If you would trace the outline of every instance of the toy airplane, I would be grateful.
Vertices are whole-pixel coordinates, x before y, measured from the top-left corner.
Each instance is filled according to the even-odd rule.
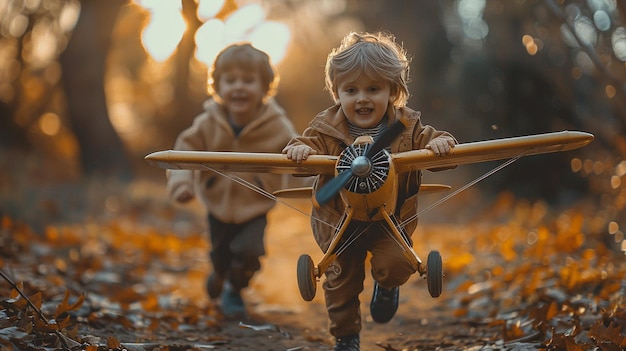
[[[316,283],[341,251],[340,246],[349,240],[341,240],[352,219],[365,222],[384,221],[388,224],[390,235],[401,245],[405,257],[426,280],[431,297],[437,297],[441,294],[443,276],[441,256],[438,251],[430,251],[425,266],[411,246],[409,237],[394,215],[398,191],[397,174],[414,171],[513,158],[524,156],[572,150],[585,146],[593,140],[594,136],[588,133],[575,131],[565,131],[459,144],[454,147],[449,155],[442,157],[435,156],[431,150],[423,149],[390,154],[385,149],[402,132],[403,126],[399,123],[390,127],[375,142],[370,136],[359,137],[338,156],[330,155],[312,155],[300,163],[290,160],[283,154],[193,151],[160,151],[148,155],[145,159],[152,164],[165,169],[188,169],[206,171],[241,172],[264,172],[299,175],[331,175],[335,176],[315,193],[309,188],[282,191],[276,195],[295,196],[305,195],[312,196],[313,206],[320,206],[339,195],[345,204],[345,211],[336,228],[335,234],[327,250],[317,266],[308,254],[300,255],[297,265],[297,276],[299,290],[304,301],[312,301],[316,292]],[[419,191],[434,191],[450,189],[447,185],[423,184]]]

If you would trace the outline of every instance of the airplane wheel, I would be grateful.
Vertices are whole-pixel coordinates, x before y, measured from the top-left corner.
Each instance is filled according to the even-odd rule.
[[[427,278],[428,290],[432,298],[436,298],[440,296],[442,292],[443,279],[442,262],[441,254],[437,251],[431,251],[428,256],[427,261]]]
[[[304,254],[299,257],[297,265],[297,278],[299,290],[302,297],[305,301],[311,301],[315,297],[316,291],[316,278],[314,272],[314,265],[312,260],[309,255]]]

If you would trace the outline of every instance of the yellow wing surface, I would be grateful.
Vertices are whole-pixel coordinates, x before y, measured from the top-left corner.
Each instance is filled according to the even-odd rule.
[[[184,151],[169,150],[152,153],[145,157],[148,162],[159,167],[167,169],[216,170],[228,172],[259,172],[301,175],[314,175],[321,174],[334,175],[336,162],[339,156],[319,155],[312,155],[307,159],[298,164],[287,158],[285,154],[265,153],[218,152],[198,151]]]
[[[398,173],[416,170],[443,167],[491,161],[516,157],[572,150],[586,145],[594,139],[593,135],[585,132],[571,131],[557,132],[458,144],[452,149],[452,153],[444,157],[438,157],[430,150],[416,150],[392,154],[392,161]],[[285,154],[265,153],[219,152],[199,151],[185,151],[167,150],[152,153],[144,157],[148,162],[159,167],[167,169],[217,170],[228,172],[263,172],[302,175],[334,175],[338,156],[322,155],[312,155],[307,159],[298,164],[287,158]]]
[[[429,150],[415,150],[391,155],[397,173],[421,169],[427,169],[460,165],[474,163],[478,163],[524,156],[566,151],[575,149],[585,146],[593,140],[594,136],[590,133],[574,131],[557,132],[490,140],[460,144],[455,146],[450,154],[443,157],[437,157]]]

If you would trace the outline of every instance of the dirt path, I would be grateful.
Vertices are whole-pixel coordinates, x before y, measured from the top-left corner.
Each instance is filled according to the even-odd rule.
[[[69,296],[72,304],[82,295],[85,302],[62,314],[70,327],[62,333],[80,349],[149,351],[164,350],[254,350],[263,351],[332,350],[333,341],[328,332],[321,282],[314,301],[304,302],[297,288],[296,262],[300,255],[309,254],[316,263],[323,257],[312,237],[308,215],[311,206],[307,200],[290,202],[296,209],[280,204],[270,213],[263,267],[244,294],[250,316],[247,320],[223,320],[205,293],[204,282],[210,271],[203,211],[195,206],[175,207],[164,197],[162,184],[125,189],[118,198],[105,191],[104,200],[90,199],[99,219],[85,218],[77,223],[60,218],[54,225],[43,219],[38,231],[3,216],[0,231],[0,264],[16,282],[23,282],[25,292],[43,302],[44,315],[52,316]],[[454,204],[445,207],[454,214],[428,216],[432,219],[455,218],[455,223],[421,222],[413,236],[416,253],[424,259],[430,250],[437,249],[443,255],[445,279],[441,298],[430,298],[425,281],[414,275],[401,289],[400,308],[392,321],[383,325],[374,323],[368,313],[373,281],[368,275],[361,298],[363,326],[361,346],[362,351],[439,350],[497,350],[516,351],[544,349],[555,350],[617,350],[626,347],[626,264],[622,253],[613,253],[597,239],[588,234],[587,216],[575,208],[551,217],[544,203],[529,204],[503,195],[472,223],[461,225]],[[0,345],[22,350],[60,347],[56,336],[45,326],[33,324],[34,312],[16,295],[10,285],[0,283]],[[72,214],[74,205],[55,198],[26,203],[29,208],[45,205],[55,210],[51,215]],[[98,211],[97,204],[107,207]],[[459,203],[470,203],[461,197]]]
[[[293,347],[301,346],[305,349],[317,350],[332,349],[333,340],[327,330],[327,315],[325,309],[321,282],[317,284],[317,292],[313,301],[307,302],[302,299],[298,290],[296,278],[296,259],[302,254],[309,254],[317,264],[322,256],[321,251],[315,243],[309,227],[309,218],[284,205],[280,205],[270,214],[266,246],[268,253],[263,262],[263,269],[254,280],[251,289],[246,292],[246,300],[251,303],[251,311],[259,318],[288,331],[295,340]],[[386,324],[379,324],[372,321],[369,310],[373,282],[368,273],[365,283],[365,291],[361,294],[363,326],[361,337],[361,351],[386,350],[403,350],[407,345],[412,347],[421,346],[420,350],[450,347],[458,350],[462,344],[485,345],[485,341],[473,340],[464,343],[458,337],[469,336],[475,338],[476,326],[469,326],[454,316],[455,308],[450,305],[450,294],[454,293],[446,290],[440,298],[434,299],[429,295],[425,281],[415,274],[401,289],[401,297],[399,310],[393,320]],[[289,203],[304,212],[309,211],[308,201]],[[424,259],[427,252],[418,252]]]
[[[321,281],[317,285],[317,293],[312,302],[302,300],[297,286],[296,263],[300,254],[309,254],[317,264],[323,255],[313,240],[310,229],[309,218],[298,211],[308,212],[310,208],[307,200],[297,201],[290,200],[289,206],[294,206],[297,210],[280,204],[270,213],[266,242],[267,254],[262,261],[262,269],[254,278],[249,289],[243,291],[250,315],[247,320],[221,320],[220,328],[225,340],[214,345],[219,350],[332,350],[334,341],[327,329],[328,320],[325,308]],[[361,337],[361,350],[367,351],[416,349],[425,350],[459,350],[471,346],[488,344],[477,337],[476,325],[471,325],[456,317],[454,307],[450,305],[453,294],[444,287],[444,294],[435,300],[428,293],[425,280],[415,275],[401,289],[400,307],[394,319],[385,325],[372,322],[369,312],[369,305],[373,283],[368,274],[365,283],[365,289],[361,296],[363,325]],[[209,304],[203,289],[204,278],[202,274],[188,278],[185,298],[196,302],[201,306]],[[200,272],[211,271],[204,257],[198,267]],[[417,252],[421,256],[426,256],[426,252]]]

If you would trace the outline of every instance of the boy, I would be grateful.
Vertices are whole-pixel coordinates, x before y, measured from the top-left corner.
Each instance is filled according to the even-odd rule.
[[[178,136],[175,145],[176,150],[229,151],[242,152],[262,152],[275,153],[280,152],[286,143],[298,134],[283,110],[273,99],[278,79],[267,54],[248,44],[235,44],[224,49],[216,58],[209,73],[209,92],[212,98],[204,104],[205,111],[195,118],[192,125]],[[275,201],[238,184],[216,173],[185,170],[167,170],[167,191],[172,199],[184,203],[195,197],[199,198],[207,210],[208,226],[211,246],[210,257],[214,272],[208,277],[206,287],[210,299],[221,297],[221,310],[228,318],[245,316],[245,305],[240,291],[247,287],[252,277],[261,267],[259,258],[265,254],[264,243],[264,233],[267,222],[266,214],[275,205]],[[280,189],[284,178],[279,175],[241,173],[239,177],[269,192]]]
[[[447,155],[457,142],[451,134],[421,124],[420,113],[405,106],[409,95],[407,83],[408,79],[409,62],[404,51],[395,41],[394,37],[385,33],[367,34],[350,33],[343,40],[340,46],[330,53],[327,60],[325,75],[326,87],[336,104],[318,114],[311,122],[301,137],[293,138],[283,151],[293,161],[300,162],[313,154],[338,155],[360,135],[369,135],[375,140],[389,126],[400,120],[406,128],[401,136],[391,143],[390,152],[396,152],[426,148],[441,156]],[[398,308],[399,286],[406,282],[416,269],[401,255],[399,245],[385,235],[380,223],[371,226],[337,258],[325,273],[326,279],[323,284],[327,310],[330,321],[330,332],[336,339],[335,350],[359,350],[361,323],[359,295],[363,288],[365,260],[368,251],[372,253],[371,264],[371,274],[375,281],[370,310],[373,320],[380,323],[386,323],[392,318]],[[322,250],[327,250],[335,230],[324,223],[338,223],[345,206],[340,197],[336,197],[318,208],[314,207],[312,224],[315,239]],[[399,175],[399,221],[403,222],[417,212],[417,194],[421,180],[420,171]],[[316,191],[333,177],[320,177],[315,187]],[[412,221],[404,228],[409,235],[416,229],[416,221]],[[347,231],[356,230],[361,224],[354,220]]]

